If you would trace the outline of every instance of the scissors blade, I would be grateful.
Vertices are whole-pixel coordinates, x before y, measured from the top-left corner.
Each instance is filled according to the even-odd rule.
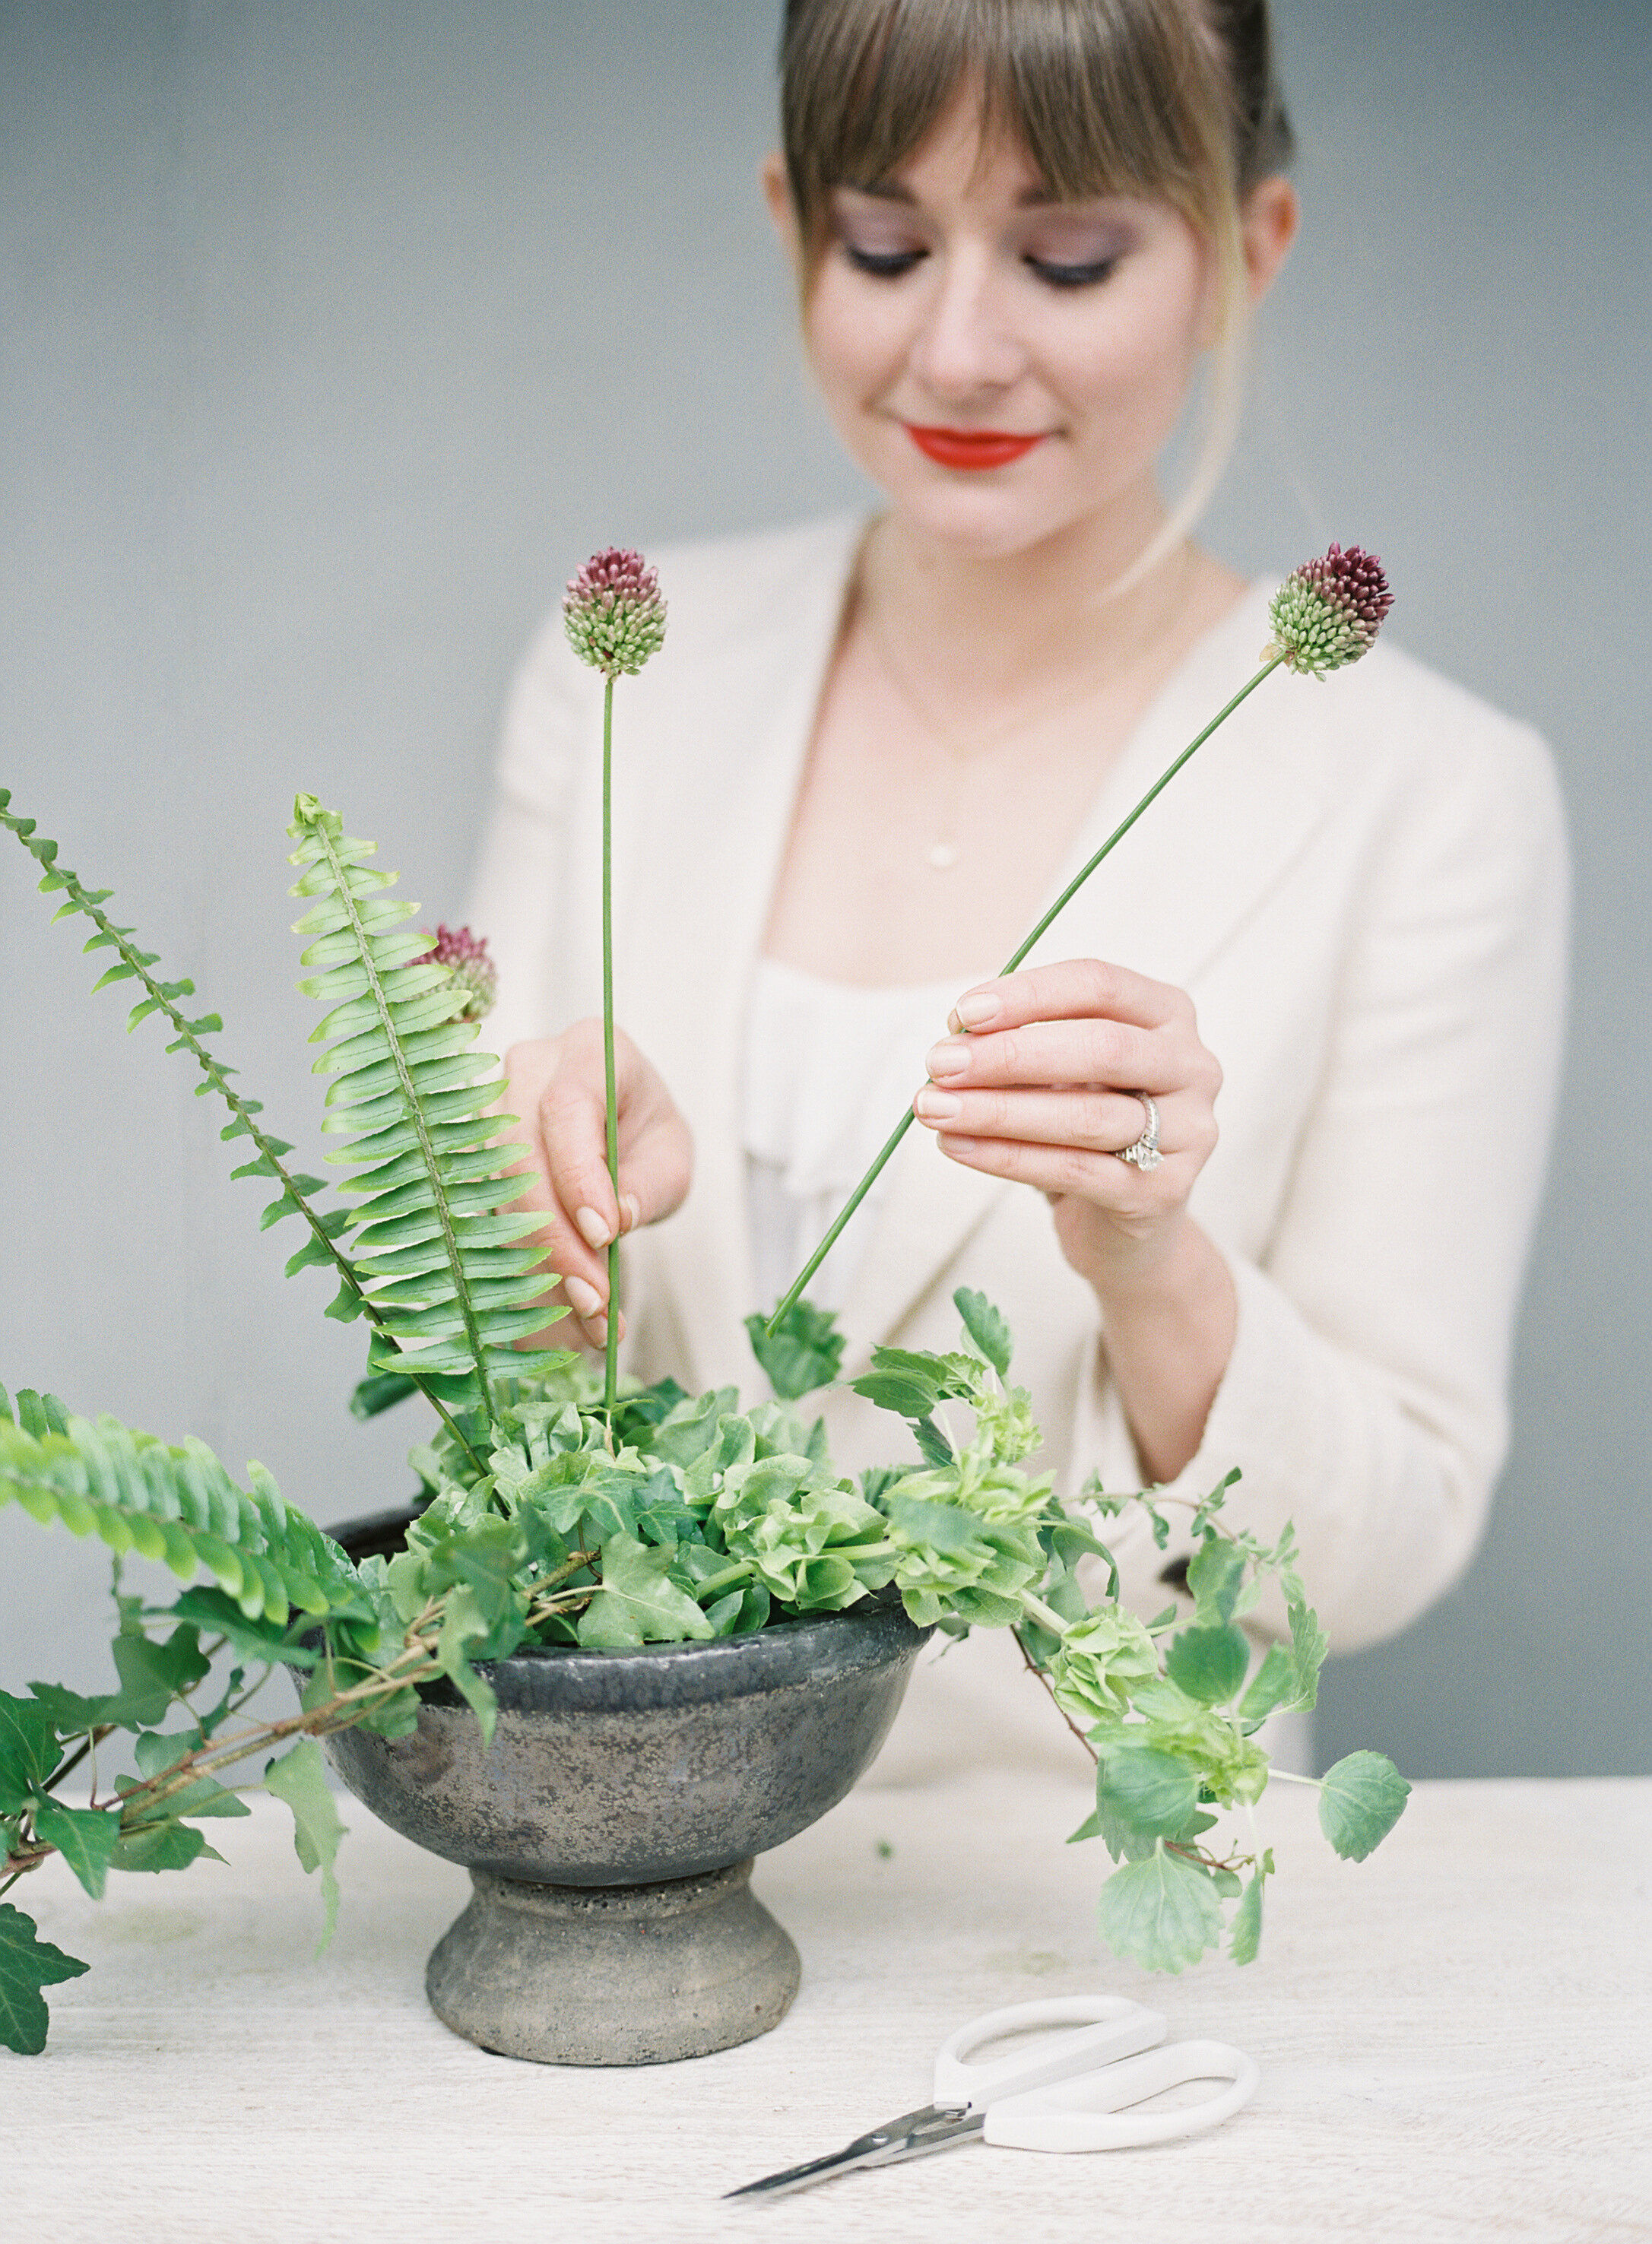
[[[931,2105],[900,2117],[856,2139],[837,2153],[779,2172],[725,2194],[727,2199],[750,2194],[775,2195],[805,2188],[839,2173],[857,2168],[890,2164],[948,2148],[955,2143],[979,2137],[985,2115],[962,2105]]]

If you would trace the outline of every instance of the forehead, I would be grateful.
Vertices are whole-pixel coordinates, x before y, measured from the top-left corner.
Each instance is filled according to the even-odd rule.
[[[963,83],[915,149],[882,176],[844,179],[842,185],[877,199],[910,206],[933,201],[965,199],[1029,208],[1058,201],[1019,135],[1008,125],[988,117],[978,88]]]

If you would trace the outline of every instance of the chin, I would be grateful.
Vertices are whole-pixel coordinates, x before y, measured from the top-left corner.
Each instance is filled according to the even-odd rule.
[[[911,531],[963,558],[990,560],[1006,558],[1033,548],[1068,527],[1075,513],[1033,502],[1028,494],[1004,489],[970,488],[959,479],[958,487],[885,488],[892,510]]]

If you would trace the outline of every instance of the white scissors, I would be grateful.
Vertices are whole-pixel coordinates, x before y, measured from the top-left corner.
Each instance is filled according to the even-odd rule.
[[[1191,2135],[1222,2122],[1249,2102],[1261,2078],[1255,2060],[1227,2044],[1197,2039],[1161,2047],[1168,2029],[1164,2016],[1123,1997],[1074,1997],[1033,2002],[986,2013],[951,2036],[937,2056],[932,2103],[864,2134],[836,2153],[764,2178],[728,2195],[777,2194],[796,2191],[854,2168],[889,2165],[978,2139],[991,2145],[1058,2153],[1078,2153],[1160,2143]],[[1223,2083],[1215,2093],[1188,2106],[1135,2113],[1128,2108],[1175,2086],[1202,2079]],[[999,2058],[969,2063],[972,2051],[1007,2035],[1039,2035]]]

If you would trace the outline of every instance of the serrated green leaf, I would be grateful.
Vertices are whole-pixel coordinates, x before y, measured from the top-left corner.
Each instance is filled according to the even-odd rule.
[[[954,1293],[953,1301],[971,1339],[1001,1379],[1006,1381],[1012,1354],[1012,1337],[1007,1321],[985,1294],[961,1287]]]
[[[834,1314],[819,1308],[802,1297],[789,1310],[772,1335],[760,1313],[744,1320],[753,1352],[778,1397],[790,1402],[832,1382],[837,1376],[845,1344],[844,1338],[836,1329]]]
[[[1202,1543],[1188,1564],[1188,1585],[1195,1600],[1195,1621],[1201,1627],[1219,1628],[1232,1621],[1243,1580],[1246,1562],[1243,1551],[1226,1537],[1213,1535]]]
[[[102,1899],[111,1860],[120,1834],[118,1811],[70,1808],[54,1801],[38,1802],[34,1810],[35,1830],[41,1840],[57,1848],[81,1885],[93,1899]]]
[[[1291,1633],[1292,1653],[1297,1672],[1297,1691],[1290,1703],[1294,1710],[1311,1711],[1317,1704],[1318,1674],[1329,1649],[1329,1639],[1318,1626],[1317,1615],[1300,1598],[1289,1599],[1287,1608]]]
[[[1150,1856],[1116,1869],[1101,1889],[1099,1911],[1101,1936],[1116,1954],[1148,1970],[1177,1974],[1197,1960],[1221,1937],[1222,1916],[1217,1895],[1207,1873],[1184,1858],[1167,1852],[1161,1841]]]
[[[49,2012],[39,1991],[44,1985],[60,1983],[85,1973],[88,1964],[38,1939],[36,1923],[10,1903],[0,1903],[0,2045],[19,2054],[36,2055],[44,2048],[49,2029]]]
[[[325,1910],[325,1923],[318,1955],[330,1943],[335,1927],[340,1892],[335,1869],[338,1847],[346,1831],[326,1781],[325,1763],[320,1747],[313,1739],[305,1739],[266,1767],[265,1781],[268,1789],[287,1803],[295,1819],[295,1849],[306,1872],[320,1871]]]
[[[1231,1626],[1188,1628],[1173,1640],[1165,1660],[1165,1672],[1172,1681],[1189,1697],[1208,1707],[1228,1705],[1242,1687],[1249,1658],[1249,1646],[1242,1629]]]
[[[1262,1720],[1295,1693],[1299,1686],[1298,1671],[1293,1653],[1280,1643],[1269,1644],[1263,1663],[1246,1690],[1238,1709],[1241,1719],[1248,1722]]]
[[[1357,1862],[1364,1860],[1384,1839],[1402,1815],[1411,1787],[1387,1757],[1378,1753],[1362,1749],[1338,1760],[1321,1780],[1318,1815],[1322,1830],[1339,1856]]]
[[[1198,1806],[1199,1777],[1186,1763],[1162,1751],[1134,1745],[1104,1747],[1097,1761],[1097,1811],[1134,1833],[1148,1838],[1177,1837]]]

